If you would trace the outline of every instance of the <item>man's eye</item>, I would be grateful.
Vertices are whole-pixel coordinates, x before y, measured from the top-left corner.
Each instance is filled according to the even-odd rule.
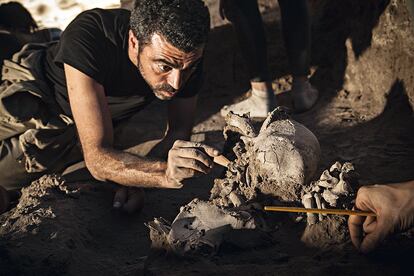
[[[164,65],[160,65],[158,66],[161,73],[162,72],[167,72],[171,70],[172,68],[170,66]]]

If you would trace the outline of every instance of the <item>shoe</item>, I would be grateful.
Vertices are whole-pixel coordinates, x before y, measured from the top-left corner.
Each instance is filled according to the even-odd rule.
[[[220,112],[221,116],[225,117],[231,111],[236,114],[243,115],[249,113],[251,118],[266,118],[269,112],[270,112],[277,106],[275,97],[273,91],[270,97],[268,92],[252,90],[251,96],[237,103],[231,105],[227,105],[222,108]]]
[[[319,95],[319,94],[318,90],[313,87],[310,83],[309,81],[294,81],[292,86],[291,95],[292,93],[293,106],[295,113],[301,113],[309,110],[314,106],[318,99]]]

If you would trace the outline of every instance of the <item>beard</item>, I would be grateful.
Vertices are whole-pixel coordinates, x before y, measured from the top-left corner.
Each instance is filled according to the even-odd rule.
[[[145,73],[144,72],[142,64],[140,62],[140,58],[139,55],[137,59],[138,69],[142,77],[151,89],[156,97],[161,100],[170,100],[175,96],[178,91],[168,84],[154,85],[152,85],[146,77]]]

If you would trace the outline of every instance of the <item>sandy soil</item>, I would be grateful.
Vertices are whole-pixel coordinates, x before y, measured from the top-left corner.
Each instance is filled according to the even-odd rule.
[[[294,222],[288,215],[271,214],[274,220],[274,233],[266,246],[245,250],[224,246],[217,257],[197,259],[183,259],[162,255],[150,249],[149,231],[144,224],[155,217],[174,218],[180,207],[195,197],[207,199],[214,179],[222,174],[222,169],[216,167],[211,175],[196,179],[180,190],[146,190],[146,204],[141,214],[128,215],[112,210],[113,185],[91,181],[61,184],[57,177],[48,177],[34,183],[24,190],[19,204],[0,217],[0,274],[10,275],[14,274],[133,275],[221,275],[225,274],[252,275],[338,274],[385,275],[398,275],[411,270],[414,253],[413,233],[409,232],[392,237],[372,255],[365,256],[357,253],[348,242],[334,249],[320,250],[307,247],[299,240],[306,224]],[[320,91],[321,96],[316,106],[310,111],[293,117],[313,131],[318,138],[322,149],[322,157],[317,174],[337,160],[352,162],[360,174],[360,185],[414,179],[414,121],[412,104],[414,99],[414,55],[413,26],[401,1],[333,1],[313,0],[311,4],[313,17],[312,82]],[[217,0],[207,2],[212,9],[214,27],[206,55],[206,81],[201,98],[193,139],[219,147],[223,146],[222,130],[225,122],[218,113],[223,105],[233,101],[248,89],[247,72],[231,27],[217,17]],[[159,138],[164,130],[165,105],[157,101],[117,130],[117,145],[121,148],[131,147],[140,142]],[[288,65],[280,32],[279,11],[272,1],[260,1],[268,35],[269,57],[275,87],[278,93],[290,88]],[[289,104],[289,93],[279,95],[280,103]]]

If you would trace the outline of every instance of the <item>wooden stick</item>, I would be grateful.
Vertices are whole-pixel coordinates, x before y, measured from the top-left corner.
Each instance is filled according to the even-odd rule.
[[[230,162],[225,156],[221,155],[214,157],[213,161],[217,164],[220,165],[224,167],[228,167],[228,165]]]
[[[346,215],[368,216],[376,216],[376,214],[375,213],[356,210],[334,209],[320,209],[312,208],[290,207],[268,206],[265,206],[264,209],[266,211],[290,212],[298,212],[324,214]]]

